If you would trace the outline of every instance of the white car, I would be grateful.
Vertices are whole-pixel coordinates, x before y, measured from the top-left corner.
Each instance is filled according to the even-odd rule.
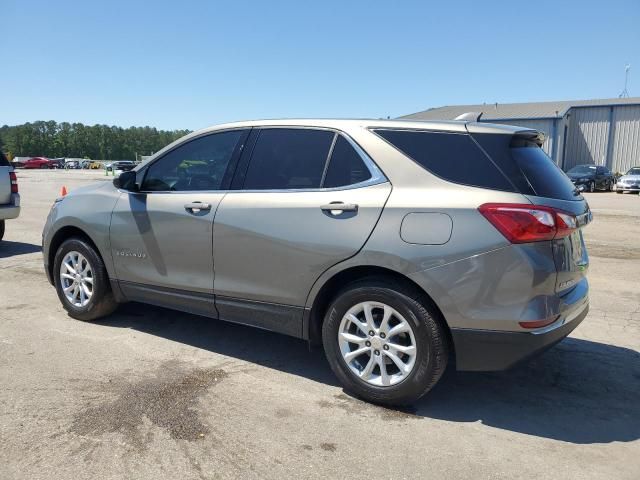
[[[624,192],[640,192],[640,167],[632,167],[627,173],[618,179],[616,186],[616,191],[620,194]]]
[[[3,238],[5,230],[5,220],[10,219],[14,219],[18,217],[20,210],[20,196],[18,192],[18,187],[17,178],[13,168],[1,151],[0,154],[0,241]]]

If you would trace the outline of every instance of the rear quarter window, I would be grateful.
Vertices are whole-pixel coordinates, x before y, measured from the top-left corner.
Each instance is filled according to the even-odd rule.
[[[496,190],[515,191],[513,184],[509,181],[490,159],[478,146],[468,134],[411,130],[377,129],[374,132],[431,173],[445,180],[455,183]]]

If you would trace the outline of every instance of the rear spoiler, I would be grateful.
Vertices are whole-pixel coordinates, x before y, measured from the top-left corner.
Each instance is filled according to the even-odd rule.
[[[531,144],[534,144],[538,147],[542,147],[546,138],[545,133],[535,130],[524,130],[515,132],[512,137],[510,146],[512,147],[535,146]]]

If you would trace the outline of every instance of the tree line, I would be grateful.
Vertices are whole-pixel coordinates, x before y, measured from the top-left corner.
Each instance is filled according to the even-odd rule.
[[[125,128],[105,125],[85,125],[81,123],[75,123],[48,121],[38,121],[14,126],[3,125],[0,129],[0,147],[4,152],[13,156],[42,156],[50,158],[87,158],[105,160],[135,159],[137,155],[151,155],[170,143],[190,132],[189,130],[166,131],[146,126]]]

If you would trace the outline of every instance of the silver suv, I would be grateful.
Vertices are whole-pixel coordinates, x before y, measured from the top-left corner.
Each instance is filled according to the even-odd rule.
[[[94,320],[113,312],[119,302],[137,301],[263,328],[322,344],[333,371],[348,390],[361,397],[381,404],[402,404],[416,400],[434,386],[451,360],[458,370],[502,370],[566,337],[584,318],[588,312],[587,256],[580,229],[592,219],[587,203],[566,176],[540,149],[544,137],[537,131],[508,126],[463,122],[416,122],[364,120],[281,120],[227,124],[195,132],[166,147],[144,164],[114,180],[79,189],[54,202],[43,232],[45,269],[65,309],[77,320]]]

